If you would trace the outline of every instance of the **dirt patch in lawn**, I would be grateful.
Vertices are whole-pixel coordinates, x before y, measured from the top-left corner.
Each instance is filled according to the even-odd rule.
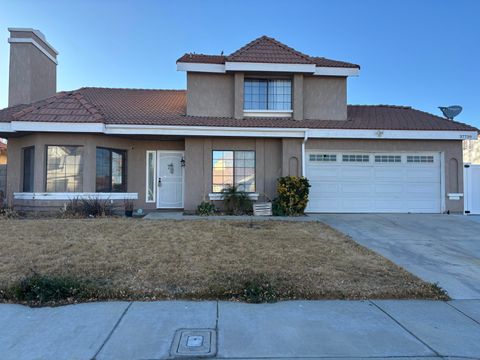
[[[110,218],[106,219],[82,219],[0,220],[0,288],[7,289],[14,287],[33,272],[48,277],[65,277],[88,281],[98,289],[95,298],[144,299],[180,298],[203,299],[241,299],[250,293],[256,295],[268,292],[268,299],[328,299],[415,298],[442,299],[446,296],[436,287],[419,279],[381,256],[357,244],[348,237],[321,223],[267,221],[245,222],[218,220],[164,221],[150,221],[135,219]],[[4,300],[13,297],[3,290]]]

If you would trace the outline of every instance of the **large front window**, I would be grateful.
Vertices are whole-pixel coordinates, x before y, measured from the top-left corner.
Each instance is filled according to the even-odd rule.
[[[96,153],[96,192],[126,192],[126,151],[103,148],[97,148]]]
[[[244,84],[244,110],[292,110],[292,99],[291,80],[285,79],[245,79]]]
[[[83,146],[47,146],[47,159],[46,182],[46,192],[83,192]]]
[[[239,191],[251,192],[255,192],[255,151],[213,151],[212,161],[213,159],[213,174],[213,193],[219,193],[228,186],[236,186]]]

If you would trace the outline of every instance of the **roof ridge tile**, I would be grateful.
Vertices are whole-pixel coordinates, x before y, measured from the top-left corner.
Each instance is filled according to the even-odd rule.
[[[274,38],[269,37],[265,35],[253,40],[245,45],[234,52],[227,56],[227,60],[235,62],[234,59],[235,57],[239,57],[254,46],[259,44],[263,41],[267,41],[288,51],[294,55],[302,58],[310,63],[314,64],[313,63],[312,59],[307,55],[301,52],[282,43]]]

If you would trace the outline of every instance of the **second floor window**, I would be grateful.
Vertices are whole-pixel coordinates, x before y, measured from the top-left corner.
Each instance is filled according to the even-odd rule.
[[[244,110],[292,110],[292,97],[291,80],[285,79],[245,79],[244,84]]]

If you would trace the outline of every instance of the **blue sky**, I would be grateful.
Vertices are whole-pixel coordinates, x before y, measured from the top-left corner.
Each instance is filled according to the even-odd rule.
[[[260,35],[272,36],[304,53],[357,63],[362,66],[360,77],[349,79],[348,100],[350,104],[385,104],[408,105],[431,113],[440,114],[437,106],[458,104],[464,106],[464,112],[456,119],[480,127],[480,19],[480,1],[473,0],[453,1],[430,0],[370,1],[280,1],[243,0],[239,1],[134,1],[120,0],[44,1],[0,0],[0,108],[7,106],[8,74],[8,27],[31,27],[40,29],[59,52],[58,90],[70,90],[85,86],[146,88],[185,88],[185,73],[175,71],[175,62],[184,52],[219,54],[222,50],[228,54]]]

